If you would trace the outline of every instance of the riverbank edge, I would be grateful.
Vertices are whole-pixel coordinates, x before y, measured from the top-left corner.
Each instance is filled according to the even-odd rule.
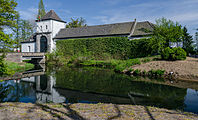
[[[18,63],[16,62],[5,61],[5,63],[7,67],[8,71],[8,75],[6,75],[0,76],[0,81],[1,79],[1,78],[8,77],[12,76],[18,73],[24,72],[28,70],[33,69],[35,65],[31,63],[23,62]]]
[[[50,103],[44,104],[38,103],[34,104],[30,103],[6,102],[8,103],[0,103],[0,119],[89,119],[93,120],[98,119],[160,119],[164,120],[169,119],[181,119],[179,120],[191,119],[198,120],[198,115],[190,112],[185,112],[174,110],[169,110],[167,109],[148,106],[134,105],[127,105],[105,104],[101,103],[95,104],[78,103],[72,104],[60,104]]]
[[[163,67],[159,69],[152,69],[145,71],[144,69],[140,70],[139,71],[138,66],[142,66],[144,64],[151,62],[155,62],[164,61],[160,59],[160,56],[153,56],[151,57],[140,58],[125,60],[111,60],[107,61],[95,60],[75,61],[74,63],[70,63],[70,66],[90,67],[96,67],[109,68],[113,70],[118,73],[125,74],[132,76],[140,76],[154,78],[162,78],[166,80],[172,80],[176,81],[181,80],[179,81],[194,82],[198,82],[198,75],[194,74],[187,74],[185,75],[181,74],[177,71],[169,71],[164,67],[163,69]],[[167,62],[168,65],[170,61],[166,61],[165,61],[163,62]],[[134,71],[138,71],[138,73],[135,73],[134,75]],[[173,63],[179,61],[171,61]],[[182,61],[187,61],[185,60],[179,60]],[[178,67],[180,66],[176,66],[174,67]],[[189,57],[186,58],[189,59]],[[182,69],[184,68],[179,68]]]
[[[146,77],[145,76],[142,72],[145,71],[147,72],[153,70],[159,70],[157,69],[164,70],[165,72],[163,76],[162,74],[162,78],[169,80],[179,81],[190,82],[194,82],[198,83],[198,69],[197,71],[198,63],[198,59],[197,58],[187,57],[187,59],[186,60],[170,61],[158,60],[160,61],[151,61],[147,63],[142,64],[133,66],[131,66],[131,69],[138,70],[140,71],[140,76]],[[133,77],[133,70],[131,73],[129,70],[125,69],[125,70],[121,72],[125,74],[132,75]],[[148,75],[148,77],[154,77],[149,75]]]

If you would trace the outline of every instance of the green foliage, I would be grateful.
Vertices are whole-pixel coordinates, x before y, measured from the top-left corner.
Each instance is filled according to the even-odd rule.
[[[151,61],[151,59],[146,57],[147,58],[142,59],[141,62],[146,63]]]
[[[169,47],[169,43],[172,42],[182,42],[183,35],[183,31],[182,26],[178,23],[176,22],[175,24],[173,21],[165,19],[166,18],[160,18],[162,19],[157,19],[156,22],[155,29],[154,27],[153,35],[151,40],[150,45],[154,51],[152,52],[155,52],[160,53],[164,48]]]
[[[77,18],[76,20],[73,18],[71,18],[71,22],[69,22],[66,26],[66,28],[71,28],[82,27],[87,26],[86,21],[84,18],[80,17],[81,18]]]
[[[175,52],[169,47],[168,47],[164,49],[161,54],[162,59],[167,60],[171,60],[172,58],[172,54]]]
[[[17,22],[17,28],[12,30],[14,31],[14,40],[18,43],[18,47],[17,45],[18,49],[20,46],[20,42],[22,42],[28,39],[29,38],[30,38],[34,31],[34,27],[33,22],[32,24],[30,20],[24,20],[19,18],[19,17],[18,15]]]
[[[46,13],[45,10],[43,2],[43,0],[40,0],[39,5],[38,12],[37,19],[41,19],[44,15],[45,16]]]
[[[176,48],[172,48],[172,49],[168,47],[164,49],[161,54],[162,59],[167,60],[172,60],[170,61],[179,60],[185,60],[186,58],[186,52],[181,48],[180,47]]]
[[[7,75],[8,73],[8,67],[5,63],[4,58],[4,56],[0,56],[0,76]]]
[[[151,54],[151,50],[150,50],[148,45],[149,41],[149,39],[142,39],[129,41],[128,38],[124,37],[107,37],[103,38],[99,38],[79,39],[73,39],[57,41],[57,52],[62,54],[66,59],[71,59],[72,56],[80,56],[78,55],[84,56],[88,54],[88,55],[90,59],[101,60],[120,59],[125,59],[132,58],[143,57],[147,56]],[[145,47],[144,48],[144,49],[141,48]]]
[[[152,49],[150,43],[151,43],[151,39],[145,38],[141,38],[143,39],[131,40],[130,42],[131,46],[130,44],[130,50],[131,48],[130,52],[131,52],[129,56],[131,58],[135,58],[144,57],[148,56],[152,54]]]
[[[51,53],[47,53],[46,56],[46,62],[48,65],[53,64],[59,65],[66,64],[68,60],[66,60],[63,56],[61,52],[54,51]]]
[[[194,48],[193,44],[194,42],[192,37],[188,32],[187,28],[185,26],[183,29],[183,35],[184,33],[183,40],[183,49],[187,52],[187,56],[190,52],[191,54],[194,53]]]
[[[137,69],[135,71],[134,69],[133,75],[136,76],[141,74],[141,70]]]
[[[4,32],[4,28],[11,28],[11,29],[15,27],[16,27],[16,23],[15,18],[16,20],[16,15],[17,11],[16,13],[15,8],[17,5],[17,3],[13,0],[1,0],[0,5],[0,14],[1,12],[0,17],[0,44],[1,42],[0,47],[2,48],[9,47],[13,47],[11,46],[15,43],[11,38],[12,35],[11,34],[7,34]]]
[[[177,48],[173,48],[175,55],[175,60],[185,60],[186,59],[186,55],[187,55],[185,50],[179,47]]]
[[[165,70],[161,70],[160,69],[156,70],[152,70],[148,71],[148,75],[150,76],[159,77],[163,76],[165,72]]]

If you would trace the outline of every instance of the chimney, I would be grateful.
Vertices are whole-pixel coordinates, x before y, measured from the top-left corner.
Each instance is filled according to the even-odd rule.
[[[130,37],[133,35],[137,24],[136,17],[134,20],[134,23],[132,27],[131,32],[129,36]]]

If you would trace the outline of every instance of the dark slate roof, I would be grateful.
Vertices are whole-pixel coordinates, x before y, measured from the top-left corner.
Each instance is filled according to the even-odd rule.
[[[152,34],[152,32],[154,29],[154,24],[147,21],[145,22],[138,22],[135,28],[134,33],[130,36],[139,36],[148,35]]]
[[[63,22],[65,21],[61,20],[59,16],[52,10],[50,10],[46,15],[41,18],[41,21],[46,20],[54,20]]]
[[[104,25],[90,26],[75,28],[67,28],[61,29],[54,39],[64,39],[75,38],[92,37],[113,36],[130,35],[132,30],[133,28],[134,30],[134,23],[136,22],[127,22],[123,23],[107,24]],[[144,22],[137,22],[135,29],[134,34],[130,36],[135,36],[151,34],[152,33],[149,33],[145,32],[145,29],[152,30],[154,30],[153,29],[151,25],[148,21]]]
[[[33,34],[27,39],[21,42],[22,43],[27,43],[36,42],[36,34],[35,33]]]

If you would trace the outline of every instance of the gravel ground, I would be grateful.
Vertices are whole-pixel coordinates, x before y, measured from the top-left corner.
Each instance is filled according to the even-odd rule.
[[[56,120],[60,119],[73,120],[110,120],[114,119],[119,120],[198,120],[198,115],[193,114],[191,113],[181,112],[173,110],[170,110],[159,108],[145,106],[129,105],[124,105],[104,104],[100,104],[102,103],[96,104],[45,104],[17,103],[1,103],[0,106],[0,119],[3,120],[36,120],[46,120],[51,119]]]
[[[163,60],[157,61],[153,61],[143,64],[131,67],[134,69],[140,69],[141,71],[146,70],[144,71],[148,71],[152,69],[155,70],[159,69],[164,70],[168,73],[172,72],[176,75],[178,79],[189,79],[193,80],[198,81],[198,58],[193,58],[187,57],[187,59],[183,61],[161,61]]]

